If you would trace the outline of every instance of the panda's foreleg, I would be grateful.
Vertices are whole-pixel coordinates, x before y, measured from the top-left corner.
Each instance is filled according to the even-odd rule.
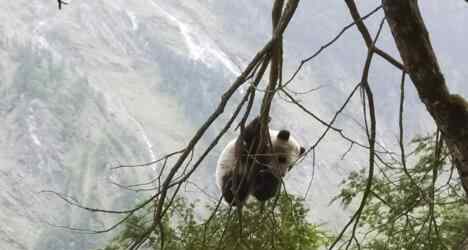
[[[246,180],[241,176],[231,173],[223,176],[222,194],[225,201],[229,204],[233,206],[238,206],[244,203],[248,197],[249,193],[249,186]]]
[[[266,170],[262,171],[260,171],[256,174],[255,179],[253,190],[253,195],[257,200],[261,201],[265,201],[275,196],[279,189],[281,183],[280,179],[270,172]]]

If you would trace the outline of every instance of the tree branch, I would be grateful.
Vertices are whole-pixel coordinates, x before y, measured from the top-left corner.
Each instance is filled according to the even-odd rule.
[[[376,54],[380,56],[399,69],[405,71],[404,66],[397,60],[387,53],[378,48],[373,42],[370,34],[367,28],[364,24],[363,20],[360,15],[354,0],[344,0],[347,5],[351,15],[366,44],[367,48],[374,46],[373,50]]]

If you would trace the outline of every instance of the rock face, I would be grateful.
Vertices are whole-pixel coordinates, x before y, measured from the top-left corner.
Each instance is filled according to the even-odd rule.
[[[21,0],[2,3],[0,14],[0,139],[0,243],[2,249],[69,250],[94,248],[110,236],[81,234],[62,229],[56,226],[100,230],[112,224],[118,217],[90,213],[67,204],[55,196],[41,191],[52,190],[78,200],[83,205],[112,209],[131,208],[141,197],[151,193],[136,193],[118,187],[112,183],[131,184],[145,182],[153,177],[157,166],[137,169],[112,170],[111,166],[121,163],[137,163],[151,161],[166,153],[181,149],[193,133],[215,108],[221,94],[269,37],[271,1],[126,1],[120,0],[74,1],[59,11],[54,1]],[[330,119],[359,78],[365,55],[364,47],[358,32],[350,31],[337,44],[306,66],[291,88],[299,92],[322,86],[321,90],[298,96],[304,104],[326,120]],[[467,87],[462,84],[468,76],[465,44],[468,10],[462,0],[442,4],[435,0],[420,3],[451,90],[467,97]],[[303,1],[285,37],[286,75],[290,74],[301,59],[309,55],[335,35],[351,19],[343,3],[332,1]],[[344,161],[340,158],[349,145],[333,133],[316,151],[319,157],[311,192],[308,197],[312,209],[311,218],[319,222],[328,222],[332,228],[340,224],[345,216],[339,207],[328,208],[328,202],[338,189],[340,180],[351,170],[365,166],[366,154],[357,148]],[[379,110],[379,132],[386,146],[393,148],[397,113],[399,73],[379,59],[376,63],[371,80]],[[292,105],[278,99],[274,105],[272,126],[291,128],[306,145],[312,144],[324,128]],[[410,131],[430,131],[433,125],[415,96],[413,88],[408,86],[407,126]],[[308,159],[287,177],[289,191],[303,196],[312,174],[312,160]],[[355,139],[365,142],[365,134],[350,117],[360,118],[359,98],[356,98],[336,125]],[[214,184],[214,164],[221,147],[217,147],[192,179],[215,196],[219,195]],[[395,49],[387,29],[380,45],[395,55]],[[375,7],[377,1],[360,6],[363,13]],[[205,143],[216,134],[220,121],[208,134]],[[370,27],[375,28],[380,18],[369,19]],[[199,199],[207,199],[202,193]]]

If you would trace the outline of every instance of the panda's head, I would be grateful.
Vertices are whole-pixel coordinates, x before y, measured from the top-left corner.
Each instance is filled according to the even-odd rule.
[[[299,144],[297,140],[292,136],[288,130],[281,130],[279,131],[270,129],[270,134],[272,146],[272,151],[276,158],[274,162],[277,162],[278,166],[281,176],[284,176],[286,173],[293,165],[305,152],[305,148]]]

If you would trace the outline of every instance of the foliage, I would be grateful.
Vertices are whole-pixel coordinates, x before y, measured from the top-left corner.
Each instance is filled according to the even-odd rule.
[[[285,193],[283,193],[264,205],[255,201],[243,208],[242,212],[222,205],[217,209],[213,207],[207,207],[211,215],[208,219],[201,221],[197,220],[194,211],[194,205],[188,205],[180,197],[170,209],[162,224],[164,244],[163,248],[168,250],[185,249],[189,250],[206,249],[223,249],[227,250],[242,249],[279,249],[290,250],[317,249],[328,242],[329,237],[315,225],[307,222],[306,215],[308,211],[304,206],[301,200]],[[148,215],[134,215],[126,222],[123,231],[103,250],[123,250],[149,227],[152,217]],[[159,228],[150,237],[144,245],[149,249],[161,249],[161,238]]]
[[[414,151],[407,156],[406,160],[412,167],[405,168],[405,164],[394,158],[391,163],[380,166],[380,173],[374,177],[373,186],[359,225],[366,233],[361,235],[363,240],[359,249],[386,249],[390,250],[411,249],[451,249],[462,241],[466,234],[465,230],[468,224],[468,210],[458,178],[454,177],[453,169],[449,164],[448,150],[442,144],[436,142],[435,135],[430,137],[418,138],[413,141]],[[367,181],[367,174],[363,171],[353,172],[344,183],[344,187],[336,199],[340,199],[343,204],[350,205],[357,196],[364,191]]]

